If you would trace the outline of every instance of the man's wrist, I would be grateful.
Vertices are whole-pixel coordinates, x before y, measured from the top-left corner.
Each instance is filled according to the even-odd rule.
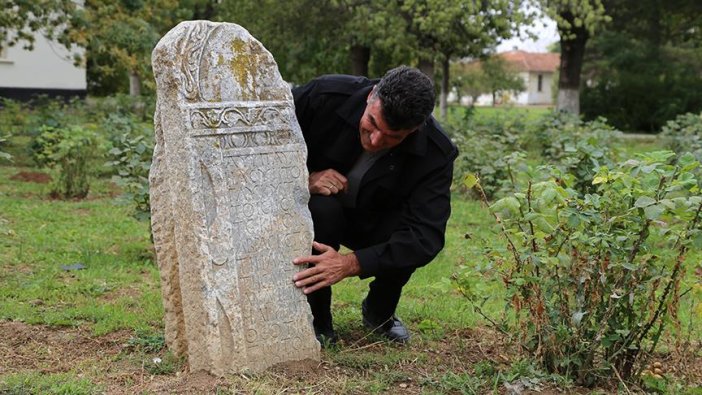
[[[356,255],[352,252],[343,256],[347,263],[346,265],[348,269],[348,277],[361,275],[361,268],[360,263]]]

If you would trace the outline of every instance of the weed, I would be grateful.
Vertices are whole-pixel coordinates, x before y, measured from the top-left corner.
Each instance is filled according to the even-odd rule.
[[[165,375],[172,374],[183,369],[185,362],[185,357],[176,357],[169,351],[164,354],[163,357],[152,357],[144,362],[144,369],[152,375]]]
[[[126,343],[135,350],[147,353],[153,353],[158,352],[165,347],[165,336],[161,333],[155,333],[143,330],[137,330],[134,336]]]
[[[37,373],[23,373],[7,376],[1,379],[0,384],[0,393],[11,395],[42,394],[88,395],[97,394],[101,393],[102,389],[87,379],[83,378],[78,378],[69,373],[55,374],[48,375]]]
[[[461,373],[447,372],[440,377],[434,385],[443,393],[457,393],[470,395],[482,393],[481,388],[484,383],[481,379],[466,373]]]

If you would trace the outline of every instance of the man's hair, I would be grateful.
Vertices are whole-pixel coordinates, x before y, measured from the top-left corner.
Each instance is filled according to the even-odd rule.
[[[381,100],[383,115],[388,126],[393,130],[410,129],[418,126],[425,122],[434,109],[435,99],[434,87],[430,78],[417,69],[406,66],[399,66],[388,71],[374,88],[373,96]]]

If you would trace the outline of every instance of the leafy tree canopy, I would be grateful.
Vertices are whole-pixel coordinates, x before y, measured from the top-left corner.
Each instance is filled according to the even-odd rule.
[[[75,2],[71,0],[2,0],[0,15],[0,42],[13,46],[20,43],[27,49],[32,49],[36,32],[41,31],[48,37],[54,37],[62,33],[71,14],[76,8]]]

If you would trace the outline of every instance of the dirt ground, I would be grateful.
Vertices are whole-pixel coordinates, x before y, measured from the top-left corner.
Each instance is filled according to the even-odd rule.
[[[277,393],[286,393],[288,386],[299,389],[305,388],[304,393],[331,393],[324,389],[337,388],[343,381],[370,375],[361,367],[335,362],[323,354],[322,362],[308,361],[280,364],[270,369],[263,378],[244,375],[226,378],[216,377],[203,372],[189,373],[186,363],[173,373],[153,376],[144,367],[144,359],[149,359],[154,355],[136,354],[129,343],[133,333],[122,330],[102,336],[92,336],[87,329],[24,324],[17,322],[0,321],[0,377],[13,373],[34,372],[48,374],[72,371],[103,387],[108,394],[146,393],[159,394],[188,394],[215,393],[218,389],[238,392],[267,392],[266,388]],[[428,342],[413,342],[409,355],[421,355],[421,361],[417,358],[397,361],[391,368],[400,373],[398,381],[393,383],[391,393],[418,394],[424,390],[420,378],[435,377],[437,372],[468,372],[475,363],[488,360],[498,367],[508,367],[515,353],[492,332],[479,328],[448,333],[443,340]],[[671,356],[660,360],[668,373],[692,383],[702,383],[702,358],[691,359]],[[343,344],[342,352],[354,353],[361,352],[382,356],[389,346],[381,342],[369,342],[358,332]],[[549,388],[548,384],[539,388],[539,394],[563,393],[559,388]],[[568,393],[589,393],[587,389],[569,388]],[[506,387],[500,385],[499,393],[511,393]]]
[[[39,172],[30,172],[22,171],[10,177],[11,180],[27,182],[32,182],[42,184],[46,184],[51,182],[52,178],[48,174]]]

